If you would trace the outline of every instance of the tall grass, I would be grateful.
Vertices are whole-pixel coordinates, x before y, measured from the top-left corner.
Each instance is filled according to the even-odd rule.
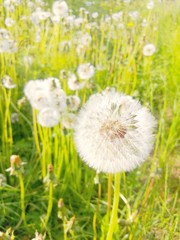
[[[95,172],[87,167],[80,159],[75,149],[73,137],[73,130],[64,129],[61,123],[53,128],[46,128],[39,125],[36,119],[37,111],[31,108],[29,102],[19,105],[17,101],[24,96],[23,89],[28,80],[43,79],[51,76],[60,78],[61,84],[67,95],[75,94],[81,98],[81,106],[87,100],[90,94],[101,91],[108,87],[115,87],[117,90],[133,96],[151,109],[158,122],[154,151],[148,161],[130,173],[122,173],[121,182],[121,192],[118,206],[118,226],[115,227],[114,240],[124,239],[135,240],[153,239],[164,240],[179,239],[180,233],[178,228],[179,220],[178,215],[179,191],[179,125],[180,103],[179,99],[180,85],[180,5],[178,1],[155,2],[155,7],[151,10],[146,9],[146,3],[137,0],[127,5],[121,1],[101,1],[89,6],[90,13],[86,14],[83,10],[79,11],[81,4],[85,4],[79,1],[77,6],[73,6],[73,11],[85,20],[79,27],[72,27],[62,21],[54,25],[50,19],[40,21],[38,26],[34,25],[30,19],[33,10],[28,7],[28,2],[24,1],[11,12],[0,6],[0,28],[7,28],[16,43],[18,50],[14,53],[0,53],[0,79],[9,74],[16,86],[12,89],[6,89],[2,83],[0,89],[0,173],[7,177],[7,181],[5,185],[0,181],[0,231],[5,232],[10,226],[14,231],[15,239],[32,239],[36,229],[42,233],[46,232],[46,239],[86,239],[101,240],[106,239],[109,226],[109,213],[112,203],[111,197],[114,185],[112,177],[102,173],[98,175],[99,183],[94,185]],[[75,72],[79,64],[88,62],[96,67],[96,72],[88,87],[75,92],[68,88],[67,80],[60,76],[60,70]],[[19,155],[26,164],[24,173],[19,179],[15,176],[10,176],[5,170],[10,167],[9,157],[13,154]],[[85,49],[79,56],[76,50],[77,45],[74,40],[80,32],[89,34],[93,40]],[[156,47],[156,52],[151,56],[147,57],[143,55],[142,48],[149,43],[153,43]],[[106,17],[123,10],[122,25],[116,19],[108,21]],[[15,24],[11,27],[5,27],[4,20],[8,17],[14,18]],[[71,47],[66,49],[60,47],[62,41],[71,41]],[[138,19],[133,19],[128,15],[130,11],[139,11]],[[19,115],[19,122],[12,122],[11,116],[14,111]],[[23,61],[23,56],[31,56],[33,60],[32,64]],[[90,12],[99,11],[99,16],[93,20]],[[53,173],[47,171],[49,164],[53,165]],[[58,202],[62,197],[64,205],[58,208]],[[143,18],[147,20],[147,25],[142,27]],[[48,5],[41,8],[48,10],[52,3]],[[88,28],[88,23],[93,23],[94,27]],[[69,2],[69,6],[75,3]],[[48,183],[43,179],[48,179]]]

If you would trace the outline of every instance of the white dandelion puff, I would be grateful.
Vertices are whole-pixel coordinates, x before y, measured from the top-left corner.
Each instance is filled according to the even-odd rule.
[[[75,126],[75,143],[78,151],[83,160],[91,167],[98,171],[110,173],[115,173],[125,171],[130,171],[132,170],[146,160],[153,148],[154,138],[154,131],[156,124],[155,118],[151,114],[148,109],[144,107],[136,100],[129,96],[124,95],[120,93],[111,91],[100,94],[96,94],[92,95],[84,106],[79,112]]]
[[[87,63],[79,65],[77,69],[77,73],[80,79],[85,80],[90,79],[92,76],[93,78],[93,76],[95,72],[94,65],[93,67],[90,63]]]
[[[44,127],[52,127],[58,124],[60,120],[60,113],[56,110],[52,108],[45,108],[43,109],[42,109],[39,113],[37,117],[37,120],[40,125]]]
[[[68,85],[69,89],[73,90],[73,91],[81,89],[84,87],[84,82],[79,82],[77,79],[76,75],[72,73],[69,73],[68,76]]]
[[[73,111],[75,111],[79,108],[80,104],[81,101],[79,97],[75,95],[71,95],[73,96],[69,96],[66,98],[66,102],[67,104],[68,110]]]
[[[55,16],[58,16],[62,18],[68,16],[68,13],[69,9],[67,3],[64,1],[58,0],[54,2],[52,7],[52,11]]]
[[[76,115],[72,113],[65,113],[62,117],[62,123],[63,127],[65,127],[67,129],[71,129],[75,126],[74,125],[76,119]]]
[[[155,44],[150,43],[148,44],[146,44],[143,48],[143,55],[146,56],[151,56],[155,53],[156,49],[154,45]]]
[[[2,78],[2,83],[5,88],[10,89],[17,87],[16,86],[16,84],[14,84],[12,78],[10,76],[6,75]]]

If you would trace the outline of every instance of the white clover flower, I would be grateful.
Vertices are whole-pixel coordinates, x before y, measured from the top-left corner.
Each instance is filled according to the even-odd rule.
[[[62,18],[67,16],[68,14],[68,10],[69,10],[68,6],[66,2],[61,0],[56,1],[54,2],[52,7],[52,11],[55,16],[58,16]]]
[[[60,113],[55,109],[48,107],[50,108],[43,108],[39,113],[37,117],[37,120],[40,125],[44,127],[52,127],[58,124],[60,120]]]
[[[84,82],[79,82],[77,79],[76,75],[72,73],[69,73],[68,76],[68,85],[69,89],[73,90],[73,91],[81,89],[84,87]]]
[[[94,65],[93,67],[90,63],[87,63],[79,65],[77,69],[77,73],[80,79],[85,80],[87,80],[91,78],[91,76],[92,78],[95,72]]]
[[[76,115],[72,113],[65,113],[64,115],[63,113],[62,119],[62,123],[63,127],[65,127],[67,129],[71,129],[75,126],[74,125],[76,119]]]
[[[11,77],[7,75],[5,75],[2,79],[2,83],[5,88],[10,89],[17,87],[16,86],[16,84],[14,84]]]
[[[73,96],[68,96],[66,99],[67,106],[69,111],[75,111],[79,108],[80,104],[81,101],[79,97],[75,95],[71,95]]]
[[[152,43],[145,45],[143,48],[143,55],[146,56],[151,56],[155,53],[156,49],[154,45],[155,44],[150,44]]]
[[[147,108],[143,107],[138,101],[129,96],[124,95],[120,93],[111,91],[103,94],[95,94],[91,96],[79,113],[75,125],[75,143],[78,151],[83,160],[91,167],[98,171],[110,173],[115,173],[125,171],[130,171],[132,170],[146,160],[153,148],[154,138],[154,130],[156,126],[156,121]]]

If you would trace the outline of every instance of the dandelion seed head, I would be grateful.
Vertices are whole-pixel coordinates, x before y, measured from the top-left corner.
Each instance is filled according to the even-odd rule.
[[[58,16],[62,18],[67,16],[68,14],[68,10],[69,10],[68,6],[66,2],[61,0],[56,1],[54,2],[52,7],[52,11],[55,16]]]
[[[93,67],[90,63],[86,63],[84,64],[80,64],[77,69],[77,73],[80,78],[80,79],[87,80],[91,78],[91,76],[92,78],[95,72],[94,65]]]
[[[75,74],[71,73],[69,73],[68,76],[68,85],[69,89],[74,90],[72,91],[82,89],[84,86],[84,82],[79,82]]]
[[[149,43],[151,44],[146,44],[143,48],[143,55],[146,56],[151,56],[155,53],[156,49],[154,45],[154,44]]]
[[[68,110],[72,111],[76,111],[79,107],[81,101],[79,97],[75,95],[71,95],[73,96],[68,96],[66,99]]]
[[[10,89],[17,87],[16,86],[16,84],[14,84],[12,78],[10,76],[6,75],[2,78],[2,83],[5,88]]]
[[[101,94],[95,94],[91,96],[79,113],[75,125],[75,143],[78,151],[82,159],[91,167],[98,171],[110,173],[113,173],[132,170],[146,160],[153,148],[154,138],[154,130],[156,125],[156,121],[147,108],[143,107],[138,101],[129,96],[124,95],[120,93],[112,91],[105,91]]]
[[[43,108],[39,113],[37,117],[37,120],[40,125],[44,127],[53,127],[59,123],[60,119],[60,113],[55,109],[48,107],[50,108]]]

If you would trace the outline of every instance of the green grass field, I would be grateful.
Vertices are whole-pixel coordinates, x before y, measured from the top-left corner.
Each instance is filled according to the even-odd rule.
[[[112,0],[88,1],[67,1],[68,5],[52,8],[53,1],[6,1],[0,0],[0,240],[12,239],[19,240],[64,240],[68,239],[89,240],[176,240],[180,239],[180,217],[179,210],[180,200],[179,196],[180,170],[179,140],[180,128],[180,1],[143,1],[139,0],[129,1]],[[108,87],[129,95],[138,100],[152,112],[158,122],[154,149],[147,161],[133,171],[126,173],[121,173],[120,190],[117,218],[118,223],[114,226],[112,238],[107,237],[113,202],[114,174],[98,173],[81,160],[75,148],[72,121],[91,94],[101,92]],[[43,127],[38,123],[37,118],[40,108],[35,109],[31,100],[24,93],[24,88],[30,80],[45,79],[53,77],[58,79],[66,96],[77,96],[81,101],[80,106],[61,114],[60,120],[54,127]],[[91,64],[94,71],[90,79],[83,80],[78,76],[78,66],[86,63]],[[151,43],[155,50],[145,52],[144,47]],[[72,75],[77,79],[73,82],[74,90],[70,84]],[[47,101],[39,97],[37,101]],[[72,120],[68,114],[73,114]],[[12,155],[17,155],[12,161]],[[33,90],[31,96],[36,94]],[[5,171],[11,167],[10,172]],[[35,236],[36,229],[39,234]]]

